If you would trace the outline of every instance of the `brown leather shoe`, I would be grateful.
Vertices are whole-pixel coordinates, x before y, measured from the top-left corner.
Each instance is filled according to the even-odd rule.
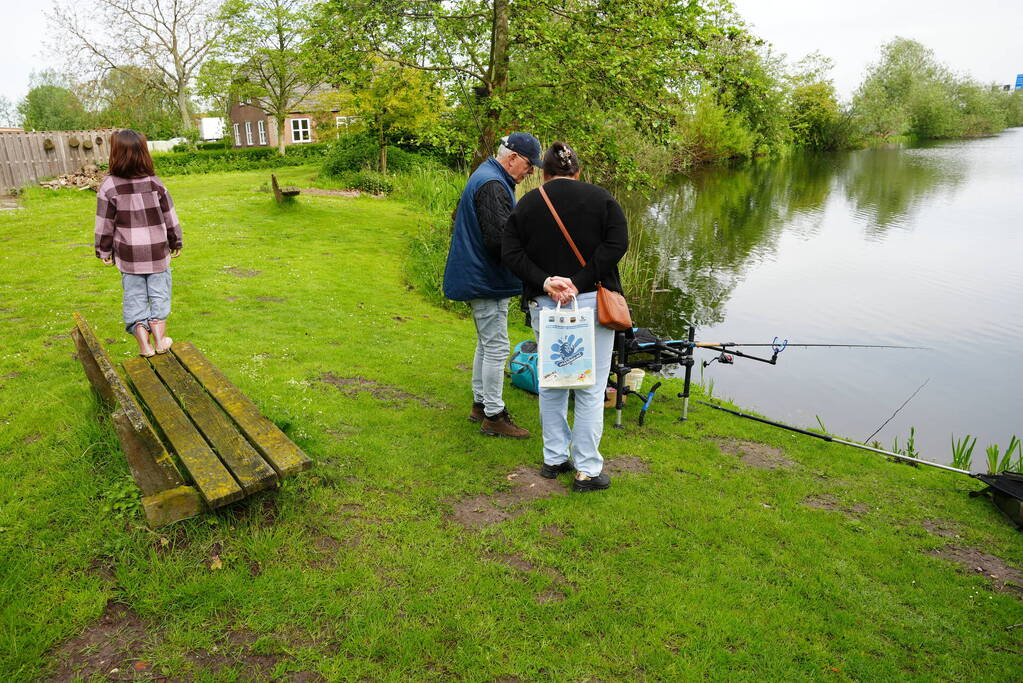
[[[484,404],[482,403],[474,402],[470,413],[467,419],[471,422],[476,423],[481,423],[485,418]]]
[[[492,417],[485,417],[480,430],[482,434],[490,436],[501,436],[519,439],[524,439],[530,437],[530,432],[516,425],[512,420],[506,409],[500,413]]]

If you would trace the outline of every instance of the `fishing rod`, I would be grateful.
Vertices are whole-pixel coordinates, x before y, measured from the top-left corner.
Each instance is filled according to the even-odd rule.
[[[976,476],[969,471],[937,463],[908,456],[894,452],[876,448],[862,444],[837,438],[826,434],[822,434],[742,412],[697,399],[697,403],[740,417],[816,438],[826,441],[857,448],[903,461],[928,466],[973,477]]]

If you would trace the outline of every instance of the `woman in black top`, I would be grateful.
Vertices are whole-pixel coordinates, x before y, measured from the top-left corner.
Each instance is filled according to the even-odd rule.
[[[627,222],[621,207],[605,188],[579,181],[580,165],[574,151],[564,143],[555,142],[543,158],[544,188],[586,263],[586,267],[581,266],[538,190],[530,191],[518,202],[506,225],[503,240],[502,263],[523,281],[523,300],[528,302],[534,329],[538,334],[539,310],[568,302],[575,295],[580,306],[596,309],[596,287],[598,282],[606,288],[622,292],[617,264],[628,248]],[[568,423],[568,390],[540,388],[540,407],[544,446],[542,476],[553,479],[561,472],[576,471],[573,491],[605,490],[610,484],[599,450],[603,427],[604,392],[608,375],[615,332],[596,323],[595,327],[596,379],[594,386],[575,390],[575,421],[571,428]]]

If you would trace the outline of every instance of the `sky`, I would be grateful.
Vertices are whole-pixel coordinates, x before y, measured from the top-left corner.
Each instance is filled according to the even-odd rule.
[[[732,0],[738,12],[751,25],[754,33],[772,44],[777,51],[786,54],[791,63],[817,50],[834,61],[834,68],[831,75],[841,98],[848,100],[861,81],[868,65],[877,60],[882,45],[897,36],[914,39],[933,50],[938,60],[956,72],[965,73],[982,83],[1014,84],[1017,74],[1023,73],[1023,0],[931,0],[927,2],[916,0]]]
[[[1018,34],[1023,26],[1023,0],[929,0],[856,0],[852,2],[831,0],[733,0],[738,11],[759,35],[794,62],[815,50],[834,60],[833,78],[841,96],[847,99],[857,87],[868,64],[876,59],[881,45],[896,36],[911,37],[934,50],[938,59],[957,71],[967,73],[981,82],[1014,83],[1016,74],[1023,73],[1023,41]],[[0,94],[15,103],[26,95],[31,72],[59,66],[59,60],[43,56],[47,25],[44,14],[51,3],[47,0],[0,0]]]

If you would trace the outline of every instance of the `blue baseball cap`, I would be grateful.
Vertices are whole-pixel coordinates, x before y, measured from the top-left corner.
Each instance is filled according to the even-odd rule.
[[[532,135],[528,133],[516,132],[511,134],[501,139],[504,146],[527,159],[534,167],[542,167],[541,154],[541,146],[538,140]]]

